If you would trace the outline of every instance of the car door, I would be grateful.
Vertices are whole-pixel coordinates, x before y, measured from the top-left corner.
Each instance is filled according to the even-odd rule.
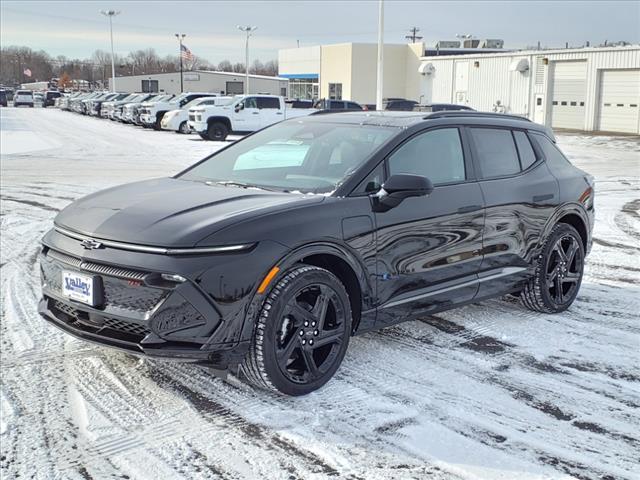
[[[377,232],[377,289],[378,303],[377,324],[383,326],[474,299],[478,287],[476,273],[480,266],[484,217],[483,197],[479,185],[475,180],[469,150],[463,142],[463,132],[457,127],[446,126],[429,129],[414,135],[388,156],[386,166],[388,175],[406,173],[429,177],[435,186],[430,196],[408,198],[395,208],[375,215]]]
[[[233,129],[236,131],[257,131],[260,127],[260,112],[258,108],[256,97],[247,97],[240,103],[243,107],[233,113]]]
[[[260,120],[260,124],[258,128],[262,128],[280,121],[284,119],[283,111],[280,107],[280,99],[275,97],[257,97],[257,104],[260,115],[258,117]]]
[[[526,278],[543,228],[559,202],[559,190],[557,181],[534,148],[525,130],[486,126],[468,127],[468,135],[472,149],[475,169],[485,201],[485,226],[483,242],[483,261],[479,275],[481,281],[478,298],[489,297],[510,291]]]

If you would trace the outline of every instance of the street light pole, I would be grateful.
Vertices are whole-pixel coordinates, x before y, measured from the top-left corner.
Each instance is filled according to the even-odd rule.
[[[383,110],[383,50],[384,46],[383,41],[384,19],[384,7],[383,0],[379,0],[379,12],[378,35],[377,76],[376,103],[376,110]]]
[[[120,13],[120,11],[110,10],[102,10],[101,13],[109,18],[110,32],[111,53],[112,79],[112,91],[116,92],[115,67],[114,52],[113,39],[112,18]]]
[[[255,26],[242,26],[238,25],[237,28],[242,31],[246,32],[245,53],[245,94],[249,94],[249,37],[251,36],[251,32],[256,30],[258,28]]]
[[[181,93],[183,93],[183,61],[182,48],[182,44],[183,40],[186,35],[187,34],[180,34],[176,33],[175,35],[179,42],[180,47],[179,47],[180,69],[180,83]]]

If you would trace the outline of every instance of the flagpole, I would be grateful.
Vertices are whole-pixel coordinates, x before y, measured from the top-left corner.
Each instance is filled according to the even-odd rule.
[[[181,93],[183,93],[183,59],[182,44],[183,38],[187,35],[185,34],[180,34],[176,33],[175,35],[177,39],[178,37],[179,42],[179,46],[180,66],[180,83]]]
[[[377,61],[377,78],[376,101],[376,110],[383,110],[383,52],[384,46],[383,42],[384,20],[384,7],[383,0],[379,0],[378,44]]]

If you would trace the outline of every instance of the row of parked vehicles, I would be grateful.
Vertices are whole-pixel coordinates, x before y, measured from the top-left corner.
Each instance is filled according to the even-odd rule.
[[[367,107],[351,101],[328,99],[318,100],[314,102],[301,100],[287,100],[280,96],[264,94],[225,96],[209,92],[188,92],[177,95],[158,93],[139,93],[93,92],[91,93],[77,93],[67,97],[60,98],[56,103],[59,108],[86,115],[98,117],[158,130],[167,130],[182,134],[196,132],[204,140],[224,141],[230,133],[249,133],[286,119],[315,114],[320,114],[341,111],[367,111]],[[398,99],[386,99],[385,105],[391,110],[409,110],[426,109],[432,111],[467,108],[455,105],[434,104],[425,106],[412,101],[404,101],[401,108],[391,108],[399,105]]]
[[[56,99],[62,96],[61,92],[54,90],[44,91],[18,90],[14,93],[0,88],[0,106],[7,107],[10,97],[13,102],[13,107],[18,107],[23,106],[32,108],[36,106],[46,107],[54,105]]]

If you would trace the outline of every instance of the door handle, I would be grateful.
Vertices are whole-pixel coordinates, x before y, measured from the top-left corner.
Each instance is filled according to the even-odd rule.
[[[253,115],[257,115],[260,113],[258,112],[252,112]]]
[[[458,209],[457,212],[460,213],[469,213],[483,209],[481,205],[468,205],[470,206],[465,206]]]
[[[532,199],[534,203],[543,202],[541,201],[549,200],[554,198],[554,194],[552,193],[548,193],[550,194],[537,195],[533,196],[533,199]]]
[[[281,115],[284,113],[280,112],[276,112],[276,115]]]

